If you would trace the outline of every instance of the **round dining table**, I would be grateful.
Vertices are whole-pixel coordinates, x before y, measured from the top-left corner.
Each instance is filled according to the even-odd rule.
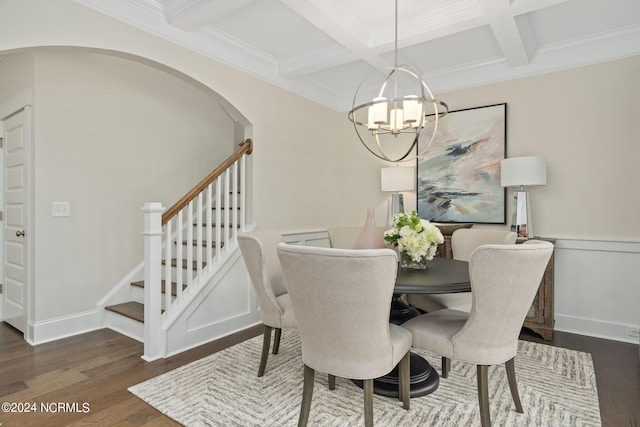
[[[468,263],[464,261],[441,258],[435,258],[429,261],[426,269],[415,269],[399,268],[391,307],[390,322],[399,325],[412,318],[421,314],[417,309],[405,303],[401,296],[405,294],[437,294],[467,292],[471,292]],[[411,353],[410,364],[410,397],[417,397],[429,394],[436,390],[439,384],[439,375],[426,359],[414,353]],[[374,393],[390,397],[398,397],[398,368],[396,367],[392,372],[374,380]]]

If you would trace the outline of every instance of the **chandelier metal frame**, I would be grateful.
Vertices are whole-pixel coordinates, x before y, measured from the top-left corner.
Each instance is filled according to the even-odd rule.
[[[381,70],[386,76],[378,92],[378,96],[371,101],[356,105],[361,90],[372,75],[367,76],[360,84],[355,92],[351,109],[348,113],[348,118],[353,124],[357,135],[364,147],[373,155],[382,160],[395,163],[414,159],[423,156],[435,138],[439,119],[448,113],[448,107],[446,103],[433,97],[433,93],[415,68],[406,64],[398,65],[398,1],[395,0],[395,43],[394,47],[395,59],[393,67],[386,67]],[[386,152],[382,139],[398,138],[400,134],[412,134],[413,138],[406,150],[402,150],[399,157],[394,157]],[[416,94],[402,97],[398,96],[398,81],[402,73],[416,80],[416,84],[419,89]],[[422,150],[417,149],[421,132],[428,123],[433,123],[433,130],[429,139]],[[372,142],[368,144],[363,136],[370,133],[375,142],[375,147]],[[368,118],[366,122],[357,116]],[[384,93],[393,90],[390,96]],[[427,109],[428,104],[433,108],[431,113],[431,108]],[[410,157],[413,150],[415,155]],[[373,73],[380,73],[379,69]]]

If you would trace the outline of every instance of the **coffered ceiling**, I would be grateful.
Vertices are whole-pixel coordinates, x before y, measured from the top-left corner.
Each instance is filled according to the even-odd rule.
[[[176,43],[338,111],[350,110],[357,85],[371,72],[394,63],[395,3],[391,0],[75,0],[80,3]],[[398,63],[412,65],[423,73],[423,78],[436,93],[528,76],[640,54],[640,0],[398,0]]]

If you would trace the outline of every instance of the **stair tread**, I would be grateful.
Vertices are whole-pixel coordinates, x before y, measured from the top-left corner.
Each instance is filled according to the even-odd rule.
[[[175,282],[171,282],[171,292],[172,296],[176,296],[177,294],[177,283]],[[144,288],[144,280],[140,280],[140,281],[131,282],[131,285],[137,287]],[[161,291],[164,295],[166,292],[166,281],[162,279],[161,284]],[[186,289],[187,285],[183,284],[182,286],[183,290]]]
[[[177,260],[176,258],[172,258],[171,261],[171,266],[173,267],[177,267]],[[193,265],[192,269],[195,270],[197,269],[197,261],[193,261],[192,263]],[[186,264],[186,260],[183,260],[182,267],[183,268],[187,268]],[[202,267],[203,269],[206,265],[206,262],[202,262]],[[162,264],[165,265],[167,261],[163,260],[162,260]]]
[[[137,302],[132,301],[124,303],[108,306],[106,306],[105,309],[119,314],[134,320],[144,323],[144,304]]]
[[[197,246],[197,241],[195,238],[192,242],[192,246]],[[206,247],[208,242],[203,240],[201,244],[204,247]],[[187,240],[183,240],[182,243],[182,245],[188,245],[188,241]],[[212,247],[216,247],[216,241],[212,241],[211,244]],[[220,247],[224,247],[224,242],[222,242]]]

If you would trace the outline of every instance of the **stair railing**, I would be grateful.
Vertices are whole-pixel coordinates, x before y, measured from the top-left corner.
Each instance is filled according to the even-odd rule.
[[[145,203],[143,210],[145,214],[145,245],[144,290],[145,294],[144,345],[144,360],[154,360],[165,355],[166,345],[163,327],[181,308],[187,296],[193,295],[202,284],[204,277],[211,277],[216,268],[223,260],[224,254],[231,250],[230,244],[235,241],[238,232],[246,229],[246,156],[252,154],[253,144],[251,139],[246,139],[235,152],[165,212],[160,203]]]

